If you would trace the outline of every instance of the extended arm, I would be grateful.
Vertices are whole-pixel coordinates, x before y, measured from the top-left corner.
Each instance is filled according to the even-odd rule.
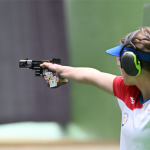
[[[50,63],[44,63],[40,66],[42,67],[46,67],[53,71],[54,71],[58,72],[61,77],[74,81],[79,83],[92,85],[97,87],[112,95],[114,95],[113,92],[113,81],[116,76],[115,75],[107,74],[109,73],[104,73],[92,68],[75,67],[63,66],[59,65]]]

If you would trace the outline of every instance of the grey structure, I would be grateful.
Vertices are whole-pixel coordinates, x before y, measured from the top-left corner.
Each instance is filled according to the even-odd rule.
[[[36,0],[32,1],[14,1],[0,1],[0,62],[1,66],[0,77],[1,81],[0,82],[0,124],[5,123],[17,122],[24,121],[54,121],[58,122],[62,124],[66,124],[70,118],[70,104],[69,83],[57,89],[49,89],[45,80],[39,77],[35,77],[35,72],[31,70],[23,69],[19,69],[19,60],[27,58],[34,60],[46,60],[52,58],[61,58],[63,65],[69,65],[68,56],[68,52],[66,36],[65,25],[65,19],[63,5],[63,1],[61,0],[40,1]]]

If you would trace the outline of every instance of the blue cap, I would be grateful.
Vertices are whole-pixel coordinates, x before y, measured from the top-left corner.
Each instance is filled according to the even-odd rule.
[[[125,47],[122,52],[121,57],[126,51],[130,51],[136,54],[137,54],[137,55],[139,59],[139,60],[150,61],[150,54],[148,53],[144,53],[128,47]],[[118,46],[107,50],[106,49],[106,53],[107,53],[114,56],[120,57],[120,51],[123,46],[121,45]]]

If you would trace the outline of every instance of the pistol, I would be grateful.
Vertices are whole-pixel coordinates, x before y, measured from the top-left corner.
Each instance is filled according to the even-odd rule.
[[[61,60],[57,58],[55,58],[48,60],[30,60],[27,58],[28,59],[20,60],[19,63],[19,67],[22,68],[30,69],[35,70],[35,76],[39,76],[42,77],[46,76],[49,82],[48,85],[48,87],[52,88],[56,88],[60,86],[61,85],[65,84],[69,81],[68,80],[61,77],[60,76],[57,72],[50,71],[48,68],[44,68],[40,66],[41,64],[45,62],[49,62],[57,64],[60,64],[61,62]]]

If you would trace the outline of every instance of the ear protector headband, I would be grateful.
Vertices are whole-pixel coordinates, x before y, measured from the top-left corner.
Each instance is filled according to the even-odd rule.
[[[135,46],[132,42],[132,40],[136,33],[140,31],[138,30],[132,33],[133,34],[128,34],[125,39],[124,42],[124,44],[121,50],[120,51],[120,60],[121,68],[123,68],[126,73],[131,76],[138,76],[140,74],[141,70],[141,65],[139,60],[137,56],[137,51]],[[134,50],[135,48],[135,53],[130,51],[124,52],[124,53],[121,57],[121,55],[123,51],[123,50],[127,45],[131,45],[133,48]]]

